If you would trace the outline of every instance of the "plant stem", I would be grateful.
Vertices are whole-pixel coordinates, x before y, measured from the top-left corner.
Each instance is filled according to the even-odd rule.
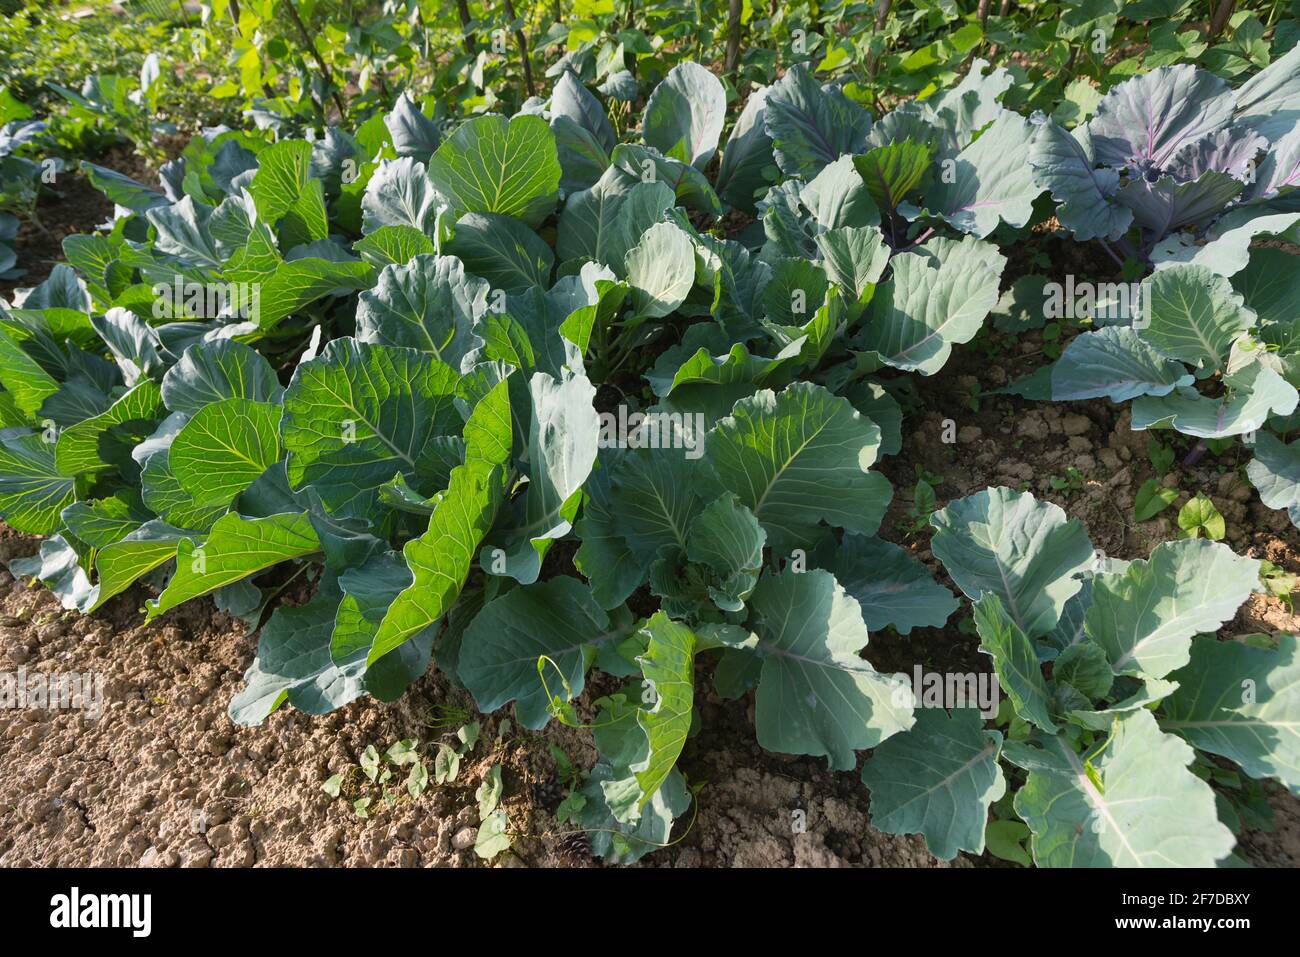
[[[885,27],[892,4],[892,0],[879,0],[876,13],[874,33],[878,33]],[[878,56],[874,51],[869,54],[867,65],[868,76],[874,79],[878,65]]]
[[[1011,0],[1001,0],[998,12],[998,17],[1007,17],[1009,13],[1011,5]],[[997,54],[999,47],[996,43],[989,48],[989,59],[992,60]]]
[[[515,26],[513,30],[521,59],[527,95],[531,97],[535,95],[535,88],[529,55],[528,42],[521,28]],[[504,9],[510,22],[514,24],[517,19],[512,0],[503,0]]]
[[[1104,238],[1099,238],[1099,241],[1102,247],[1117,265],[1123,268],[1124,262]]]
[[[1209,28],[1208,39],[1212,41],[1217,38],[1227,24],[1234,10],[1235,0],[1220,0],[1212,18]]]
[[[1148,258],[1133,247],[1126,237],[1121,236],[1116,242],[1117,247],[1125,256],[1138,261],[1149,262]]]
[[[729,13],[725,65],[725,71],[729,74],[734,74],[738,64],[741,39],[743,0],[729,0]]]
[[[467,0],[456,0],[458,14],[462,29],[462,42],[466,53],[472,56],[475,52],[477,43],[476,35],[468,29],[472,21]]]
[[[911,243],[909,245],[909,249],[913,246],[919,245],[931,236],[935,231],[934,227],[929,227],[922,233]]]
[[[331,86],[332,98],[339,112],[341,121],[346,122],[347,113],[336,83],[330,70],[317,49],[298,11],[294,0],[287,0],[285,5],[300,34],[304,45],[310,53],[324,76]]]
[[[1079,48],[1077,45],[1072,47],[1068,60],[1062,72],[1065,77],[1073,76],[1074,66],[1077,60]]]

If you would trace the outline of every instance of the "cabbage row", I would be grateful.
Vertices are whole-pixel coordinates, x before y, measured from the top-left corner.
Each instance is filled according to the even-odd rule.
[[[683,62],[650,95],[637,132],[617,132],[601,99],[569,72],[518,114],[435,124],[406,96],[389,113],[311,141],[213,128],[163,169],[161,192],[89,163],[84,172],[118,207],[111,229],[66,240],[67,263],[0,313],[0,514],[11,528],[47,538],[14,572],[44,580],[67,608],[90,613],[141,580],[155,588],[148,620],[202,595],[258,631],[257,656],[229,713],[250,726],[285,706],[321,715],[366,695],[392,702],[433,663],[488,713],[510,705],[525,728],[580,722],[574,704],[594,669],[625,683],[588,718],[600,757],[573,809],[598,854],[627,863],[663,845],[694,797],[676,762],[697,726],[695,687],[701,664],[723,698],[754,692],[757,740],[767,750],[822,757],[836,770],[860,769],[878,829],[923,835],[936,857],[983,851],[992,824],[1024,826],[1038,866],[1212,865],[1228,859],[1258,788],[1211,789],[1236,773],[1300,788],[1300,668],[1294,636],[1229,643],[1212,636],[1260,586],[1260,562],[1205,539],[1168,543],[1131,564],[1098,555],[1079,521],[1029,494],[998,487],[952,502],[931,517],[933,553],[972,607],[980,644],[1007,695],[1001,721],[917,698],[909,677],[878,672],[860,655],[873,632],[944,626],[962,602],[903,548],[876,537],[893,492],[874,464],[901,449],[903,413],[890,388],[936,374],[997,306],[1008,246],[1048,207],[1079,241],[1102,241],[1149,269],[1141,294],[1014,390],[1040,399],[1132,401],[1134,426],[1252,441],[1251,477],[1265,503],[1300,520],[1300,445],[1283,441],[1297,403],[1300,276],[1286,247],[1251,248],[1255,237],[1293,239],[1300,215],[1300,49],[1235,89],[1188,66],[1165,67],[1118,84],[1075,131],[1001,106],[1012,77],[977,60],[957,87],[876,117],[798,65],[749,97],[729,128],[724,87],[705,67]],[[310,581],[309,601],[276,603],[287,586]]]

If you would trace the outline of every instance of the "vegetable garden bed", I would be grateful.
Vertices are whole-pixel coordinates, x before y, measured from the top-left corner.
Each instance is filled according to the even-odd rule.
[[[164,125],[156,55],[125,100],[104,80],[60,92],[84,124],[118,109],[171,157],[153,173],[113,156],[58,166],[65,202],[14,235],[14,259],[34,272],[5,282],[0,321],[0,513],[6,525],[0,674],[76,675],[92,693],[75,714],[16,698],[0,714],[0,863],[176,866],[500,864],[1133,866],[1297,863],[1296,619],[1290,599],[1300,568],[1300,446],[1297,417],[1300,48],[1241,67],[1203,52],[1124,71],[1099,65],[1056,92],[1051,67],[994,66],[968,49],[916,90],[868,58],[875,94],[822,59],[791,58],[756,84],[749,65],[650,60],[571,39],[565,58],[525,57],[519,108],[331,83],[292,109],[258,100],[244,125],[178,138]],[[21,169],[37,176],[42,130],[24,116],[5,130]],[[334,77],[318,46],[306,46],[307,71]]]

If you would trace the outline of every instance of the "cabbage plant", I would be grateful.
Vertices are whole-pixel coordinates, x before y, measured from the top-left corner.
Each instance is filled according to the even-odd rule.
[[[874,465],[902,447],[902,410],[893,395],[910,372],[929,377],[978,332],[997,295],[1005,260],[994,240],[1027,225],[1042,189],[1030,174],[1031,122],[999,105],[1011,76],[978,63],[956,88],[877,118],[799,66],[750,96],[728,135],[723,85],[696,63],[676,66],[649,96],[638,132],[617,136],[602,100],[568,71],[516,116],[484,115],[439,125],[403,96],[390,113],[309,141],[259,131],[205,130],[152,188],[100,167],[83,167],[118,208],[111,230],[66,241],[67,262],[0,315],[0,515],[15,530],[45,537],[36,555],[12,563],[15,574],[42,579],[67,608],[90,612],[143,580],[148,621],[203,596],[257,633],[257,654],[229,714],[254,726],[285,706],[320,715],[367,695],[391,702],[434,665],[488,713],[509,707],[524,728],[591,724],[599,756],[572,808],[599,855],[628,863],[663,845],[697,793],[677,763],[695,727],[699,676],[727,699],[752,692],[758,744],[853,771],[863,750],[876,749],[863,772],[881,828],[925,833],[935,855],[982,851],[990,806],[1027,823],[1040,864],[1207,863],[1227,857],[1233,845],[1175,723],[1197,747],[1293,785],[1286,746],[1221,745],[1189,730],[1205,714],[1231,731],[1291,719],[1295,681],[1268,683],[1261,717],[1221,697],[1183,701],[1172,686],[1188,669],[1285,679],[1294,643],[1222,668],[1198,665],[1191,636],[1218,628],[1258,582],[1258,563],[1201,542],[1182,543],[1128,569],[1097,569],[1083,528],[1043,504],[995,490],[939,512],[933,551],[976,608],[981,638],[1018,718],[1001,729],[917,699],[910,677],[877,671],[860,653],[883,633],[945,626],[959,600],[905,549],[878,536],[893,490]],[[1142,802],[1142,812],[1071,857],[1061,843],[1113,810],[1097,795]],[[927,801],[905,800],[905,770],[922,752]],[[578,711],[593,668],[615,679],[617,690]],[[1056,637],[1068,614],[1084,619],[1087,640]],[[1188,584],[1205,574],[1224,587],[1213,600]],[[292,582],[307,584],[305,603],[275,601]],[[1126,593],[1150,596],[1114,618]]]
[[[1229,258],[1237,262],[1225,275],[1240,269],[1251,238],[1258,235],[1292,235],[1300,213],[1300,113],[1300,50],[1294,48],[1235,89],[1213,73],[1188,64],[1162,66],[1115,85],[1101,99],[1092,118],[1071,132],[1042,115],[1034,117],[1038,130],[1029,160],[1037,179],[1059,204],[1056,218],[1076,239],[1113,243],[1122,252],[1144,263],[1195,262],[1223,271]]]

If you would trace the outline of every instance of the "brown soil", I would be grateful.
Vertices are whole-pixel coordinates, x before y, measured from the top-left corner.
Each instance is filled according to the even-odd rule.
[[[595,762],[587,733],[553,725],[544,734],[527,733],[495,716],[472,716],[472,701],[435,673],[423,678],[393,707],[366,700],[319,719],[284,708],[258,729],[238,728],[225,713],[256,648],[239,625],[204,601],[179,609],[163,621],[141,626],[142,591],[133,590],[91,617],[64,613],[50,593],[0,572],[0,669],[103,674],[105,713],[94,722],[74,712],[31,709],[0,712],[0,866],[418,866],[475,866],[481,863],[470,849],[478,816],[474,792],[491,765],[500,763],[515,846],[497,865],[585,866],[595,863],[553,813],[566,792],[555,786],[555,764],[547,745],[556,744],[580,767]],[[766,754],[753,743],[752,711],[745,701],[724,703],[702,693],[704,734],[690,743],[681,765],[692,781],[704,781],[696,820],[679,845],[644,860],[646,866],[842,864],[921,866],[932,864],[920,839],[879,834],[868,827],[866,793],[851,775],[832,775],[814,761]],[[399,739],[417,737],[431,769],[438,741],[454,744],[460,722],[480,720],[480,740],[463,761],[456,781],[386,807],[355,767],[368,744],[382,752]],[[343,797],[376,796],[370,819],[357,818],[347,801],[328,797],[320,785],[334,773],[345,774]],[[32,552],[36,540],[10,533],[0,543],[0,559]],[[806,813],[807,832],[793,835],[790,822],[795,809]],[[580,705],[585,712],[598,689],[590,690]]]
[[[65,259],[62,249],[63,240],[70,235],[91,231],[97,226],[112,219],[114,206],[104,195],[97,191],[75,165],[70,163],[65,171],[57,176],[55,183],[45,188],[37,204],[38,223],[22,219],[14,248],[18,256],[17,267],[28,271],[16,280],[0,281],[0,296],[11,300],[15,289],[33,287],[48,277],[54,266]],[[128,146],[113,148],[93,161],[150,185],[157,185],[157,178],[144,161],[132,153]]]

